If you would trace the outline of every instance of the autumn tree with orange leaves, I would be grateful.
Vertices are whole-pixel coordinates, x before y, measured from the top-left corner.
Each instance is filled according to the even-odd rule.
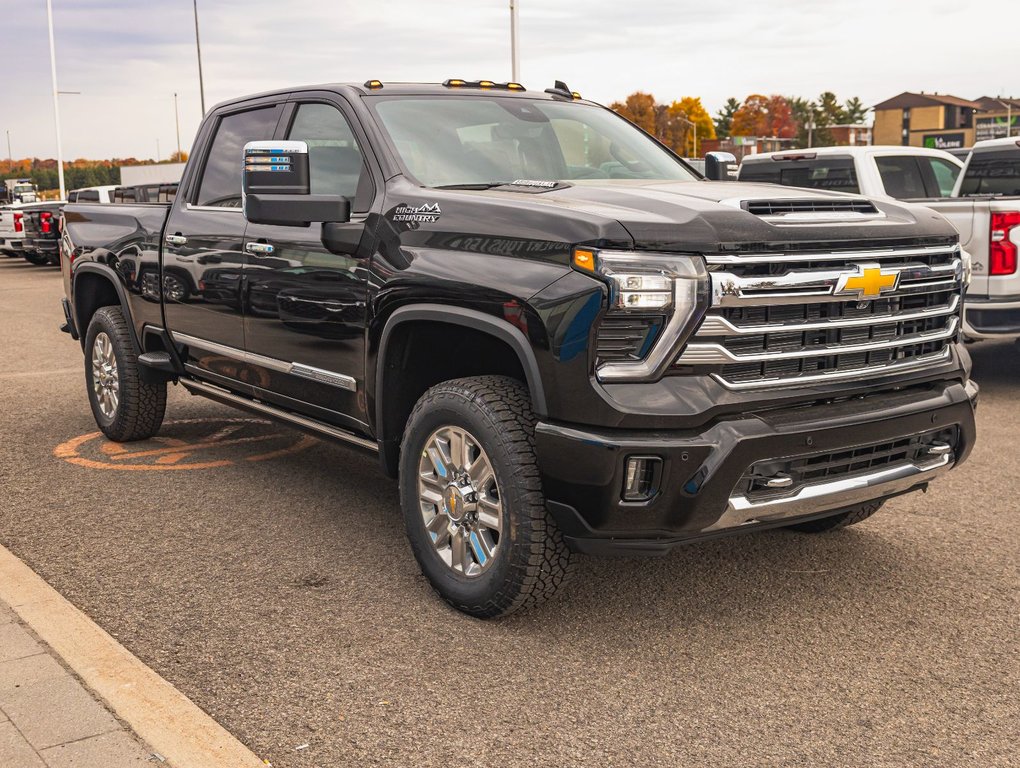
[[[760,94],[752,94],[746,98],[741,106],[733,115],[730,131],[732,136],[749,136],[785,138],[792,138],[796,136],[798,127],[789,103],[783,96],[775,95],[767,97]]]

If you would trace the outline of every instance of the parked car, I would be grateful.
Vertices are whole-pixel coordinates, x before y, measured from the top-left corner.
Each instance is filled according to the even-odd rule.
[[[159,432],[171,380],[192,392],[378,455],[384,472],[397,479],[410,547],[434,590],[460,610],[482,618],[504,614],[545,601],[568,578],[574,553],[659,555],[691,540],[785,526],[813,534],[861,522],[891,497],[923,488],[964,460],[974,444],[976,387],[958,337],[963,271],[958,233],[924,208],[818,190],[705,180],[673,153],[618,115],[559,84],[539,94],[514,84],[449,80],[442,84],[327,85],[277,91],[221,103],[206,114],[173,204],[67,205],[62,246],[65,328],[86,352],[87,396],[99,428],[114,441],[141,440]],[[143,256],[165,274],[182,264],[190,272],[207,254],[215,256],[196,293],[178,300],[152,280],[145,296],[137,278]],[[339,459],[322,471],[344,472]]]
[[[23,255],[24,245],[24,213],[20,210],[20,206],[0,207],[0,253],[8,257],[15,257]]]
[[[22,207],[25,235],[23,246],[25,259],[34,264],[41,265],[46,264],[59,265],[58,243],[60,235],[61,212],[65,204],[63,201],[50,201]]]
[[[740,181],[764,182],[811,189],[821,189],[908,201],[932,200],[951,196],[963,165],[962,161],[945,151],[907,146],[877,146],[829,147],[768,153],[744,157],[737,176]]]
[[[108,203],[112,202],[112,192],[117,189],[116,185],[101,185],[68,191],[67,202],[87,202]]]
[[[131,186],[119,186],[113,192],[113,202],[120,203],[172,203],[176,195],[178,183],[162,183]]]
[[[28,178],[20,179],[7,179],[4,181],[3,198],[1,202],[14,205],[32,203],[38,201],[38,191],[36,185]]]

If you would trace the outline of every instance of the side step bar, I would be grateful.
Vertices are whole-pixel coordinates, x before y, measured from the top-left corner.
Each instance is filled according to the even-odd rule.
[[[378,443],[345,430],[310,419],[253,399],[243,397],[216,386],[189,379],[180,379],[180,383],[193,394],[199,394],[222,403],[260,414],[264,414],[307,432],[350,444],[373,453],[378,453]]]

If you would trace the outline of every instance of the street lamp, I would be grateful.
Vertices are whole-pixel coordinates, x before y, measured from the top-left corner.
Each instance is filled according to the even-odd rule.
[[[675,117],[693,128],[693,136],[692,157],[697,157],[697,149],[698,145],[697,140],[697,124],[694,122],[684,117],[678,115]]]
[[[510,22],[511,42],[511,54],[512,74],[511,78],[512,82],[519,82],[519,62],[518,35],[517,31],[518,25],[518,8],[516,0],[510,0],[509,4],[511,18]]]
[[[66,199],[60,128],[59,109],[59,93],[57,85],[52,9],[52,0],[47,0],[46,4],[47,8],[48,29],[50,50],[51,73],[53,89],[54,116],[56,137],[59,191],[60,199]]]
[[[197,55],[198,63],[198,70],[200,85],[200,101],[203,118],[205,114],[204,85],[202,70],[201,51],[200,47],[199,28],[197,5],[197,0],[193,0]]]

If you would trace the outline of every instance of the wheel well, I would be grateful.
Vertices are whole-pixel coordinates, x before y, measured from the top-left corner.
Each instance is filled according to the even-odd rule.
[[[389,474],[396,476],[400,441],[412,409],[420,397],[432,386],[451,379],[483,375],[504,375],[528,384],[527,378],[519,357],[510,345],[491,334],[466,326],[438,321],[416,321],[403,323],[393,330],[386,346],[386,358],[383,362],[383,381],[377,395],[385,405],[382,411],[382,423],[376,426],[383,439],[383,465]]]
[[[120,298],[112,282],[101,275],[89,273],[85,273],[78,276],[74,283],[75,291],[75,320],[83,346],[89,323],[98,309],[104,306],[120,305]]]

